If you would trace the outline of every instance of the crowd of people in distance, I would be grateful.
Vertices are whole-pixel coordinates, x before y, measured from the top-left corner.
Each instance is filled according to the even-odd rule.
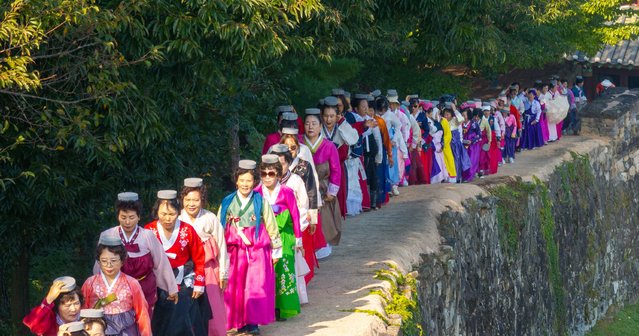
[[[548,83],[538,82],[534,88],[522,88],[514,82],[495,99],[458,102],[454,95],[444,95],[435,101],[422,99],[413,93],[401,101],[396,90],[351,94],[336,88],[315,107],[305,109],[301,117],[292,106],[277,107],[278,131],[266,136],[261,161],[239,160],[233,175],[237,189],[222,200],[216,215],[208,210],[207,188],[202,178],[185,178],[181,190],[160,190],[151,211],[153,222],[140,226],[142,205],[137,193],[124,192],[117,195],[114,212],[119,224],[102,232],[97,242],[93,274],[80,285],[68,275],[54,280],[45,299],[22,320],[32,333],[39,335],[143,335],[254,335],[260,333],[259,326],[296,317],[309,300],[307,291],[320,264],[340,242],[343,224],[347,216],[378,210],[400,193],[400,187],[419,184],[462,183],[496,173],[501,165],[513,163],[518,152],[538,148],[561,139],[562,134],[579,132],[578,110],[586,104],[582,78],[578,77],[570,89],[566,80],[554,78]]]

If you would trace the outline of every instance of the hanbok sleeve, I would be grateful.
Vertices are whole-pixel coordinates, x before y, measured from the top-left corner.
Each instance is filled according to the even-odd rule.
[[[375,127],[374,129],[373,127],[373,134],[375,141],[377,144],[377,152],[375,156],[375,163],[377,164],[381,164],[383,159],[382,155],[383,155],[383,145],[382,135],[379,127]]]
[[[308,217],[309,205],[309,201],[306,189],[302,180],[300,178],[293,181],[293,186],[292,188],[295,194],[300,221],[300,229],[302,232],[306,230],[309,225]],[[294,175],[289,178],[292,179],[296,177],[296,175]]]
[[[92,297],[94,297],[92,288],[92,284],[95,279],[95,277],[98,275],[94,275],[86,279],[82,286],[81,291],[82,295],[84,299],[84,302],[82,306],[83,309],[92,309],[95,302],[92,302]]]
[[[139,283],[133,278],[126,276],[126,279],[130,289],[131,289],[133,308],[135,312],[136,320],[140,336],[152,336],[151,323],[150,318],[148,312],[148,305],[141,287]]]
[[[539,122],[541,114],[541,106],[539,102],[535,101],[533,101],[532,106],[532,111],[535,115],[535,119],[538,123]]]
[[[357,131],[350,124],[344,120],[343,120],[340,125],[339,125],[337,130],[340,134],[344,142],[349,146],[355,145],[358,141],[359,139],[359,135]]]
[[[268,234],[271,240],[272,254],[272,259],[280,259],[282,256],[282,243],[279,231],[275,217],[271,206],[266,199],[262,198],[263,205],[262,206],[262,220],[264,223]]]
[[[421,130],[415,118],[411,116],[410,119],[411,119],[412,139],[412,146],[411,144],[412,149],[416,149],[419,146],[421,146]]]
[[[30,313],[24,317],[23,324],[28,327],[33,334],[39,335],[46,334],[53,330],[57,331],[57,325],[55,315],[53,311],[54,303],[47,303],[46,298],[42,300],[40,305],[32,309]]]
[[[153,232],[146,229],[141,229],[144,234],[144,238],[152,256],[154,268],[153,271],[156,278],[156,283],[158,287],[166,291],[170,294],[178,293],[178,288],[172,268],[163,248]]]
[[[203,246],[201,240],[193,227],[189,225],[186,226],[189,228],[190,242],[190,257],[193,262],[194,266],[195,279],[193,288],[195,292],[196,291],[203,292],[205,284],[204,268],[205,260],[205,254]]]
[[[333,196],[336,196],[339,190],[341,181],[341,170],[339,156],[337,150],[335,146],[329,145],[331,146],[326,146],[328,158],[330,174],[329,179],[329,183],[327,193]],[[323,141],[329,141],[324,139]]]
[[[300,213],[298,209],[297,201],[293,190],[287,187],[286,198],[287,206],[291,215],[293,223],[294,235],[296,238],[296,246],[301,247],[302,245],[302,233],[300,225]]]
[[[219,277],[224,280],[228,279],[228,270],[230,262],[226,243],[224,231],[222,227],[221,223],[218,217],[215,214],[211,213],[210,214],[212,218],[211,233],[216,241],[218,249]]]

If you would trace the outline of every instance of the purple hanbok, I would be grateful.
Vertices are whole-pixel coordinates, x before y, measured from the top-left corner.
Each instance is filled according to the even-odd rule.
[[[472,181],[476,175],[479,170],[479,166],[481,153],[481,133],[479,123],[473,120],[472,120],[462,125],[464,132],[464,140],[471,142],[468,144],[466,144],[470,163],[469,169],[463,172],[463,181]]]

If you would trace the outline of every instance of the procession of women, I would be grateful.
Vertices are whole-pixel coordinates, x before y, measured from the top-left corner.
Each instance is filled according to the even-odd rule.
[[[513,82],[494,99],[460,101],[452,94],[430,100],[407,91],[401,99],[397,90],[351,93],[336,88],[314,106],[305,108],[283,105],[275,110],[278,130],[266,136],[262,156],[257,160],[243,159],[236,163],[232,176],[236,188],[211,212],[206,182],[202,178],[185,176],[183,183],[171,190],[158,190],[154,204],[143,205],[137,191],[125,191],[113,197],[115,202],[112,227],[96,235],[95,264],[86,272],[94,274],[83,281],[63,275],[53,281],[45,298],[22,321],[35,335],[143,335],[258,335],[263,324],[282,323],[304,313],[304,306],[313,300],[306,289],[313,286],[315,273],[321,271],[321,265],[348,236],[341,236],[348,217],[381,210],[408,185],[465,183],[497,173],[501,166],[514,163],[521,153],[561,141],[562,135],[578,133],[578,111],[586,102],[582,78],[576,78],[572,86],[565,80],[554,77],[546,83],[539,81],[530,89]],[[145,224],[140,222],[143,211],[149,211],[154,220]]]

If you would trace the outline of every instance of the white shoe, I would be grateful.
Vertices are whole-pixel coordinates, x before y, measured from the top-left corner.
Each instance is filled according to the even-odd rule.
[[[398,186],[397,185],[393,185],[392,188],[392,193],[394,196],[398,196],[399,194]]]
[[[405,178],[402,184],[402,186],[407,187],[405,186],[409,186],[408,180],[406,179]]]
[[[327,244],[327,246],[318,250],[315,252],[317,260],[322,259],[323,259],[331,255],[332,251],[332,248],[330,244]]]
[[[512,163],[516,162],[515,161],[514,158],[510,157],[512,158],[509,158],[509,162]]]

